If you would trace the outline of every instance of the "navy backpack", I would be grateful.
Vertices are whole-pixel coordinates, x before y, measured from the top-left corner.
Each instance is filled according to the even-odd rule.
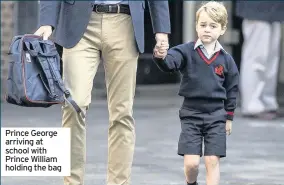
[[[74,109],[84,118],[86,117],[79,106],[73,101],[69,91],[64,86],[60,71],[60,57],[53,42],[49,40],[42,40],[42,37],[34,35],[27,34],[20,36],[15,36],[12,41],[9,52],[10,60],[8,71],[7,86],[6,101],[11,104],[27,107],[49,107],[55,104],[62,104],[66,101],[71,104]]]

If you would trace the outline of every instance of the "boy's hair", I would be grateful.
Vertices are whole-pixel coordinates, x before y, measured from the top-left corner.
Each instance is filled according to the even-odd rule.
[[[196,13],[196,22],[198,22],[200,14],[203,11],[205,11],[209,16],[212,20],[220,24],[221,24],[222,28],[225,28],[227,24],[228,20],[227,21],[228,17],[227,11],[223,3],[214,1],[211,1],[204,4],[200,7]]]

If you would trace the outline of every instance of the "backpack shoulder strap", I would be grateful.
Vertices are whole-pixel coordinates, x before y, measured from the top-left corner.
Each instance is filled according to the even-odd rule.
[[[56,64],[56,61],[60,60],[59,55],[57,52],[56,47],[54,50],[46,52],[42,51],[40,48],[39,42],[36,40],[34,40],[30,42],[37,52],[32,54],[36,55],[40,65],[43,71],[47,78],[51,93],[51,95],[55,97],[57,96],[55,92],[54,91],[54,85],[58,86],[64,94],[65,99],[84,120],[86,116],[84,113],[74,100],[72,98],[70,93],[65,87],[58,68]]]

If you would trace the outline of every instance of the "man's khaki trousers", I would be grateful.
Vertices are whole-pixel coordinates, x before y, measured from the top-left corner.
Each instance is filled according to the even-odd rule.
[[[132,110],[135,91],[136,80],[137,62],[139,53],[135,42],[134,33],[131,16],[124,14],[98,14],[93,12],[86,30],[82,38],[76,46],[70,49],[63,48],[63,78],[66,86],[70,91],[73,98],[80,107],[86,111],[91,101],[91,93],[93,86],[93,82],[100,60],[100,56],[102,56],[105,70],[105,75],[107,94],[109,117],[108,146],[108,156],[107,185],[129,185],[134,151],[135,139],[134,119],[132,115]],[[63,127],[71,128],[71,176],[64,178],[64,185],[84,185],[84,179],[86,156],[86,127],[85,120],[79,117],[73,109],[66,104],[63,107]],[[96,122],[95,119],[90,121]]]

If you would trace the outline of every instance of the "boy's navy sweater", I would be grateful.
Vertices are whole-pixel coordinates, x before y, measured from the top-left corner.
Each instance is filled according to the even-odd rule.
[[[163,72],[170,72],[181,71],[182,76],[179,94],[187,99],[197,100],[201,100],[200,102],[205,102],[204,106],[208,105],[216,100],[224,103],[224,108],[227,112],[227,119],[233,120],[234,112],[236,105],[236,99],[238,96],[239,90],[238,86],[239,78],[239,74],[238,69],[231,55],[222,50],[217,52],[208,60],[199,47],[194,49],[195,42],[190,42],[176,46],[168,50],[168,54],[164,60],[159,58],[154,58],[154,61]]]

